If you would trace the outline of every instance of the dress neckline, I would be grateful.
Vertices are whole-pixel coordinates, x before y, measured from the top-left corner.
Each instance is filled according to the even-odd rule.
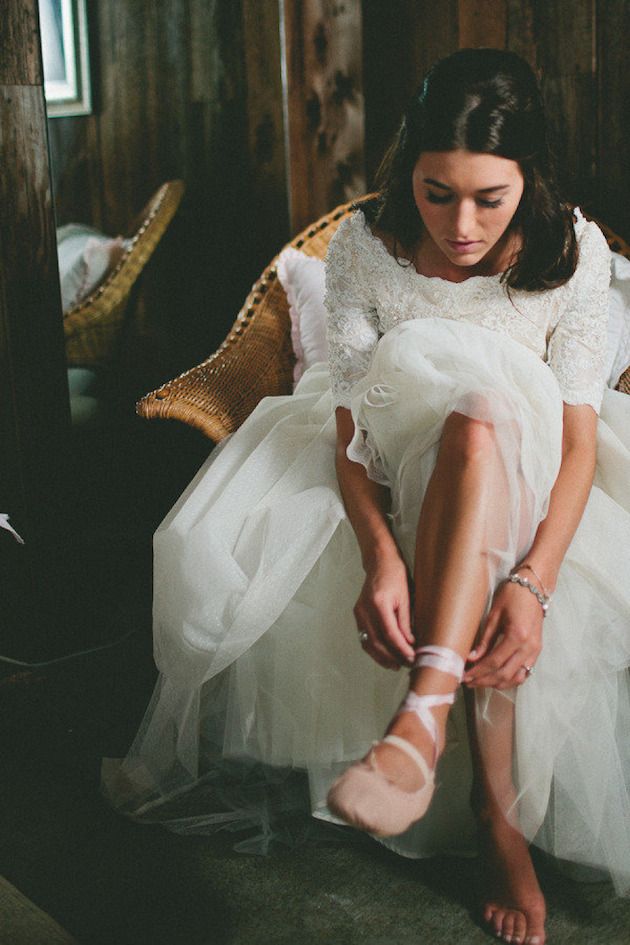
[[[391,254],[384,243],[371,229],[367,221],[363,212],[358,208],[363,220],[363,225],[371,241],[376,244],[377,249],[396,265],[397,269],[401,270],[404,272],[409,271],[412,276],[429,283],[438,284],[450,287],[458,287],[481,280],[485,280],[486,284],[494,283],[501,279],[503,273],[498,273],[491,275],[473,275],[460,282],[456,282],[437,276],[427,276],[417,272],[413,263],[409,262],[409,265],[401,265],[398,261],[396,257]]]

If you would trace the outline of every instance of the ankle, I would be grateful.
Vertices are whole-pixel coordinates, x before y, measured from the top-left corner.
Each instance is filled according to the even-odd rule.
[[[495,798],[475,780],[471,789],[470,796],[470,803],[473,814],[479,826],[483,828],[489,828],[498,825],[502,822],[507,823],[505,813]]]
[[[431,667],[424,666],[410,671],[410,690],[418,695],[448,695],[457,690],[460,684],[458,680],[450,673]]]

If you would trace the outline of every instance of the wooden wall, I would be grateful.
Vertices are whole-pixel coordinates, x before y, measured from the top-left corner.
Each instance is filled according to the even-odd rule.
[[[51,619],[55,595],[54,578],[47,557],[63,527],[63,472],[60,461],[69,430],[69,408],[63,358],[63,340],[51,189],[48,167],[46,127],[36,0],[4,0],[0,25],[0,512],[9,514],[11,523],[26,541],[19,546],[6,530],[0,530],[0,654],[12,653],[19,639],[21,655],[27,655],[55,632]]]
[[[419,84],[430,62],[458,48],[488,46],[511,49],[524,57],[538,73],[545,98],[562,184],[567,197],[589,206],[628,239],[630,235],[630,126],[627,120],[630,95],[630,72],[627,68],[624,41],[630,30],[630,5],[624,0],[446,0],[438,5],[425,0],[379,0],[363,3],[364,68],[366,111],[366,173],[370,180],[397,121],[400,106]],[[384,81],[383,59],[391,64]]]
[[[113,234],[121,229],[164,178],[177,176],[185,178],[188,194],[146,283],[150,321],[170,360],[157,370],[183,369],[221,341],[245,293],[265,263],[291,234],[341,201],[365,191],[396,128],[403,106],[432,62],[461,46],[492,45],[514,49],[540,72],[566,194],[600,213],[627,238],[630,234],[628,217],[630,132],[624,118],[630,90],[622,42],[630,27],[629,4],[621,0],[444,0],[260,0],[140,0],[90,2],[96,106],[93,116],[49,121],[59,222],[82,218]]]
[[[265,6],[269,23],[258,28],[269,40],[266,54],[258,48],[254,57],[244,57],[245,46],[256,50],[257,39],[252,0],[137,0],[120,4],[117,0],[100,0],[89,5],[96,88],[96,109],[91,116],[50,120],[51,153],[59,223],[83,219],[112,234],[120,232],[164,179],[183,177],[188,190],[182,207],[160,248],[147,285],[149,315],[170,361],[161,365],[164,371],[181,369],[218,342],[233,316],[235,303],[248,289],[265,259],[259,240],[264,225],[265,237],[275,244],[284,238],[287,228],[283,133],[276,111],[264,108],[270,96],[278,96],[281,118],[278,12],[274,4]],[[268,70],[270,61],[277,63],[277,80]]]

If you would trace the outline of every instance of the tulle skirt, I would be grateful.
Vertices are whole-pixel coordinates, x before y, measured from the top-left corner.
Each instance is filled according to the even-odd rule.
[[[160,819],[178,829],[202,832],[226,824],[265,823],[264,836],[270,836],[268,792],[281,794],[287,771],[306,771],[311,813],[331,821],[325,798],[332,780],[381,735],[406,692],[406,676],[380,668],[359,647],[352,610],[364,578],[356,540],[345,514],[334,469],[335,421],[326,366],[317,365],[306,372],[293,396],[264,399],[237,433],[217,447],[155,534],[154,640],[159,677],[154,696],[127,759],[103,763],[103,789],[112,804],[130,815]],[[567,554],[544,629],[544,645],[533,676],[514,691],[485,690],[476,694],[476,717],[482,743],[507,726],[511,743],[512,805],[526,838],[558,857],[609,872],[620,892],[630,888],[630,565],[630,397],[607,390],[598,427],[598,471],[583,518]],[[356,431],[348,456],[365,465],[371,478],[388,485],[392,494],[391,526],[406,562],[412,568],[419,511],[435,464],[443,423],[453,410],[485,423],[492,430],[494,453],[485,519],[488,603],[497,585],[526,552],[545,513],[561,460],[562,400],[552,371],[524,346],[488,329],[442,318],[404,322],[380,339],[369,373],[353,387],[351,407]],[[475,826],[469,803],[472,774],[464,701],[459,697],[449,718],[446,749],[437,769],[439,787],[427,815],[404,834],[382,842],[406,856],[475,852]],[[213,789],[200,806],[179,811],[172,801],[209,782]],[[233,771],[264,772],[265,790],[249,793]]]

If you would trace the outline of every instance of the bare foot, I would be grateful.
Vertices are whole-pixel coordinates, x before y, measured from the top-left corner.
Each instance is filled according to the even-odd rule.
[[[520,832],[500,816],[480,819],[480,835],[482,854],[485,860],[488,882],[487,889],[493,891],[485,900],[483,908],[483,918],[489,924],[496,935],[505,941],[522,945],[544,945],[546,939],[544,926],[546,911],[544,898],[538,882],[526,842]]]

